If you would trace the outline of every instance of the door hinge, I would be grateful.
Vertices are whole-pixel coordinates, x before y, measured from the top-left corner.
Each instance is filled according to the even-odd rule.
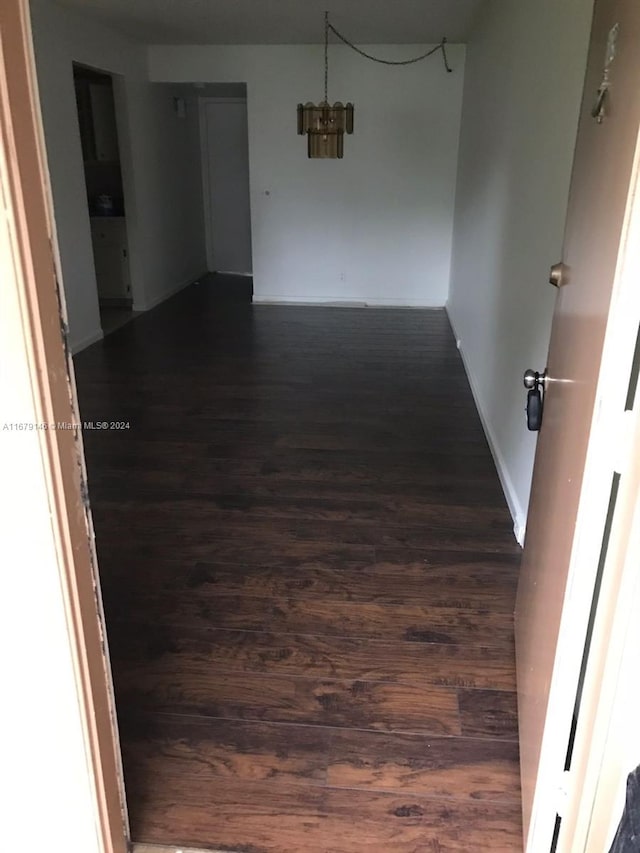
[[[633,438],[633,412],[630,410],[625,410],[618,416],[616,424],[611,436],[614,457],[613,462],[614,471],[620,474],[624,473],[629,462]]]
[[[556,812],[561,819],[565,816],[566,809],[569,798],[570,771],[566,770],[562,772],[557,792]]]

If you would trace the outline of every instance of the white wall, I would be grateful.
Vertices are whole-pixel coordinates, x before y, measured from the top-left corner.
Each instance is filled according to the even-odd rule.
[[[157,81],[247,82],[255,298],[259,300],[326,301],[356,301],[369,303],[443,306],[448,293],[458,141],[464,67],[464,47],[452,45],[448,51],[455,73],[446,74],[439,55],[413,66],[394,68],[372,64],[342,46],[331,46],[329,99],[355,102],[355,133],[345,139],[344,160],[307,160],[306,139],[296,134],[296,104],[322,98],[323,47],[307,46],[154,46],[149,49],[150,78]],[[371,50],[388,58],[406,58],[424,51],[424,45],[377,46]]]
[[[0,647],[2,651],[2,722],[4,733],[2,749],[3,796],[2,811],[2,851],[37,850],[100,853],[92,777],[84,737],[72,650],[67,623],[38,430],[1,430],[0,435],[0,468],[3,473],[0,506],[2,521],[2,593],[0,597]],[[14,283],[15,269],[6,217],[0,230],[0,387],[0,420],[3,424],[39,422],[32,392],[17,289]]]
[[[73,60],[113,74],[119,133],[135,308],[145,310],[206,269],[199,160],[198,116],[193,102],[183,121],[173,113],[173,94],[168,87],[153,86],[148,82],[145,47],[134,44],[89,18],[53,5],[49,0],[31,0],[37,73],[60,251],[72,350],[77,350],[101,336],[93,260],[72,69]]]
[[[85,29],[84,39],[80,38],[72,16],[42,0],[31,4],[33,33],[40,98],[53,196],[72,347],[76,347],[99,337],[101,333],[84,179],[77,113],[73,84],[72,59],[87,61],[87,54],[92,57],[96,66],[112,65],[113,59],[109,45],[95,27]],[[118,60],[115,70],[132,74],[143,71],[130,52],[119,51],[114,43],[113,48]],[[75,43],[84,53],[79,53],[74,47]]]
[[[144,292],[134,300],[134,308],[140,310],[151,308],[207,270],[202,191],[198,105],[195,93],[180,87],[150,84],[145,79],[129,86],[129,119],[131,130],[132,171],[136,195],[136,222],[141,234]],[[174,109],[175,96],[182,97],[187,105],[185,119],[178,118]]]
[[[523,374],[525,368],[544,369],[556,292],[547,282],[549,266],[560,259],[572,161],[585,66],[593,0],[539,0],[513,3],[506,0],[490,0],[468,44],[456,204],[451,287],[448,308],[512,511],[517,535],[522,535],[527,511],[536,437],[525,428]]]

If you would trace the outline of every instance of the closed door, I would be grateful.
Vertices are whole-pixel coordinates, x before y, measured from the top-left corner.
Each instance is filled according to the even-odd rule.
[[[606,331],[621,244],[640,121],[640,3],[636,0],[597,0],[585,83],[566,226],[564,249],[548,359],[542,426],[539,437],[516,612],[516,642],[523,807],[528,852],[549,851],[560,800],[560,791],[576,694],[576,683],[558,678],[560,664],[575,656],[570,672],[579,673],[589,607],[593,593],[598,557],[597,547],[588,560],[575,563],[580,543],[576,535],[587,507],[584,474],[599,418],[596,405]],[[614,479],[612,463],[610,484],[598,496],[606,509]],[[579,598],[588,602],[578,613],[574,604]],[[599,543],[604,539],[605,517],[600,522]],[[567,732],[562,744],[556,735],[558,731]],[[530,365],[541,370],[545,365]]]
[[[206,224],[208,269],[215,271],[252,274],[252,261],[248,142],[247,104],[245,100],[227,99],[201,99],[201,128],[205,218]]]

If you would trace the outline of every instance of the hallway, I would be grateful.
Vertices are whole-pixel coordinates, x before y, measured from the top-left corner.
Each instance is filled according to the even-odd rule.
[[[417,853],[421,851],[521,851],[513,616],[520,552],[445,311],[275,306],[216,300],[205,283],[193,286],[74,357],[82,420],[120,423],[121,429],[83,431],[119,720],[133,841],[182,844],[245,853]]]

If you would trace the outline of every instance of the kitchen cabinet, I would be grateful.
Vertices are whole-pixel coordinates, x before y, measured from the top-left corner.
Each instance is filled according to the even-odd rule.
[[[108,304],[131,304],[131,287],[125,217],[91,217],[91,228],[94,260],[99,301]]]

